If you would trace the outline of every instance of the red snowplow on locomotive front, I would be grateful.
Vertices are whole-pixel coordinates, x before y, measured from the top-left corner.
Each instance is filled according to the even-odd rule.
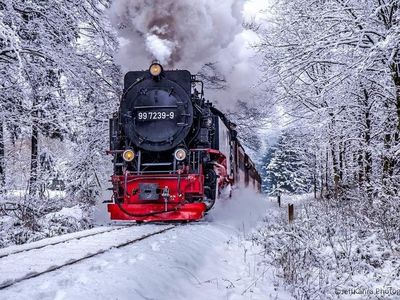
[[[223,114],[213,107],[211,103],[204,100],[203,83],[199,81],[187,71],[164,71],[161,65],[155,61],[148,71],[128,72],[124,80],[124,90],[119,110],[110,121],[110,153],[113,157],[114,173],[111,180],[113,185],[113,198],[107,206],[112,220],[130,220],[139,222],[164,221],[191,221],[201,219],[214,204],[222,190],[232,185],[235,181],[250,184],[250,176],[255,188],[259,189],[260,178],[249,158],[241,164],[240,145],[236,138],[234,124],[228,121]]]

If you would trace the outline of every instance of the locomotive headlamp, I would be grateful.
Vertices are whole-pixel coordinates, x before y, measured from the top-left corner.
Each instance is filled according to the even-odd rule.
[[[123,158],[126,162],[130,162],[135,158],[135,154],[134,151],[130,150],[125,150],[123,153]]]
[[[186,158],[187,154],[185,150],[181,148],[182,149],[177,149],[174,154],[175,159],[178,161],[182,161]]]
[[[163,70],[161,65],[158,63],[153,63],[150,67],[149,71],[152,76],[156,77],[160,75],[162,71]]]

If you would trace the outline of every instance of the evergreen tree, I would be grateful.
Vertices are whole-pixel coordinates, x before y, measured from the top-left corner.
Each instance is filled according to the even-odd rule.
[[[287,133],[283,133],[276,145],[269,149],[264,158],[264,162],[263,171],[266,176],[264,178],[264,187],[267,192],[271,194],[290,193],[303,193],[309,191],[311,184],[311,175],[312,173],[308,162],[303,160],[302,149],[297,147],[292,136]]]

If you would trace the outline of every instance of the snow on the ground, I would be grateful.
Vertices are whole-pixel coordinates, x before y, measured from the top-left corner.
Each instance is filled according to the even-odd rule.
[[[253,229],[259,219],[276,215],[276,204],[267,201],[265,197],[246,191],[236,191],[234,198],[218,203],[205,221],[183,225],[177,225],[174,229],[129,246],[113,250],[85,261],[21,283],[1,291],[1,299],[127,299],[131,300],[140,299],[200,299],[227,299],[231,300],[248,299],[291,299],[290,295],[282,289],[274,279],[274,268],[262,262],[263,256],[259,255],[263,250],[245,238]],[[19,268],[30,261],[30,257],[20,257],[10,268]],[[65,256],[73,250],[67,246],[58,249],[58,254],[54,252],[53,256]],[[140,230],[159,225],[144,225],[133,228]]]
[[[105,192],[104,190],[100,198],[95,206],[92,214],[94,223],[98,225],[105,225],[110,223],[110,219],[109,214],[107,210],[107,203],[104,203],[104,201],[108,201],[112,199],[112,191],[106,190]]]
[[[43,239],[38,241],[21,245],[16,245],[5,248],[0,249],[0,256],[4,256],[17,251],[25,251],[30,249],[44,246],[50,243],[56,243],[65,241],[74,238],[78,239],[87,235],[99,233],[108,231],[113,229],[113,227],[97,227],[87,230],[66,234],[55,237]]]
[[[84,218],[84,213],[82,209],[82,208],[77,205],[73,207],[65,207],[60,210],[60,211],[48,214],[44,217],[49,220],[55,218],[74,218],[78,220]]]
[[[83,239],[74,239],[58,244],[48,246],[44,248],[21,252],[1,258],[0,269],[0,286],[8,282],[12,282],[19,279],[23,278],[31,273],[39,273],[47,270],[52,267],[61,265],[71,261],[83,258],[89,254],[104,250],[117,245],[143,236],[152,232],[159,231],[172,226],[168,225],[157,226],[153,225],[140,227],[130,227],[103,233],[99,235],[87,237]]]

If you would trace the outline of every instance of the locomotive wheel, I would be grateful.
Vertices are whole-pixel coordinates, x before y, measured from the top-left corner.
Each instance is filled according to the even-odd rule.
[[[206,208],[206,212],[210,210],[215,204],[216,198],[215,200],[215,195],[213,198],[213,192],[211,188],[209,187],[204,187],[204,191],[205,197],[203,199],[204,204],[205,202]]]

